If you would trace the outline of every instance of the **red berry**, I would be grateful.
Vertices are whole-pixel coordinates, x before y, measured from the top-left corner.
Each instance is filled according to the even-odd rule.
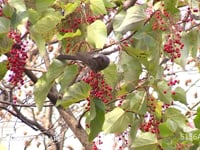
[[[16,87],[19,82],[22,86],[24,83],[23,77],[24,67],[26,63],[27,55],[27,54],[25,50],[26,45],[21,40],[21,34],[16,31],[11,31],[8,33],[8,37],[11,38],[14,42],[14,43],[10,51],[10,55],[8,59],[9,63],[8,64],[8,69],[12,72],[9,76],[9,82],[11,82]],[[27,45],[27,42],[26,43]]]

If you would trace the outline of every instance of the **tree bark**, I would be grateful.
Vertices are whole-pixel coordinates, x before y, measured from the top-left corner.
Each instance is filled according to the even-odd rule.
[[[75,135],[79,140],[85,149],[86,150],[90,150],[92,149],[92,145],[88,140],[88,136],[86,132],[83,128],[78,126],[78,122],[71,111],[70,110],[70,109],[65,110],[61,107],[59,107],[57,108],[60,114],[63,118],[66,123]],[[50,92],[49,92],[47,97],[48,97],[51,102],[55,105],[58,98],[57,97],[58,93],[54,90],[55,91],[50,90]],[[35,83],[36,83],[38,79],[37,78],[32,72],[32,71],[29,70],[25,70],[25,74]]]

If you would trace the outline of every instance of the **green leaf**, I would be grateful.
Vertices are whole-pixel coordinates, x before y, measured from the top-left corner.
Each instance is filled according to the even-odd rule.
[[[90,120],[90,126],[89,141],[91,141],[98,135],[101,130],[102,132],[102,128],[105,118],[105,108],[104,104],[101,100],[97,99],[93,99],[92,101],[91,99],[90,112],[90,116],[91,114],[90,118],[91,122]]]
[[[106,7],[105,9],[104,1],[102,0],[90,0],[90,7],[92,11],[95,15],[98,15],[107,14]]]
[[[155,103],[156,109],[155,107],[155,112],[156,118],[160,120],[162,117],[162,112],[163,114],[162,110],[164,110],[162,108],[163,102],[159,101],[156,101]]]
[[[77,36],[81,36],[81,32],[78,28],[76,31],[77,32],[70,32],[63,34],[65,35],[58,34],[58,40],[63,40],[65,38],[72,38]]]
[[[76,65],[69,65],[71,66],[67,66],[64,71],[63,76],[61,77],[59,81],[61,86],[61,90],[62,92],[66,90],[70,85],[71,83],[72,85],[72,81],[76,78],[78,71],[78,66]]]
[[[15,11],[12,16],[11,19],[11,28],[16,28],[19,26],[17,25],[21,25],[25,23],[22,21],[28,17],[27,13],[28,15],[27,11],[23,11],[22,13],[22,11],[18,12]]]
[[[62,100],[58,101],[57,105],[60,105],[64,107],[65,108],[66,108],[72,104],[80,101],[81,100],[85,99],[89,96],[91,88],[88,84],[82,81],[80,82],[78,82],[69,87],[67,91],[64,94]]]
[[[164,117],[167,119],[169,119],[173,121],[175,124],[176,122],[177,127],[181,128],[181,129],[185,127],[186,121],[186,120],[185,116],[180,112],[181,111],[175,108],[169,108],[167,109],[166,110],[164,114]]]
[[[122,10],[120,12],[115,15],[113,25],[114,30],[115,29],[119,28],[122,23],[122,19],[123,21],[126,15],[126,11]]]
[[[38,11],[42,11],[46,9],[51,5],[53,4],[55,0],[35,0],[35,4],[36,8]]]
[[[122,85],[121,83],[119,90],[118,88],[116,92],[118,93],[116,93],[116,97],[119,97],[125,95],[129,93],[129,89],[126,87],[129,86],[125,83],[123,83]],[[133,88],[134,87],[130,88],[133,89]],[[124,73],[119,73],[122,74]],[[121,74],[121,76],[122,76],[122,75]]]
[[[189,49],[191,49],[187,46],[190,46],[185,42],[184,41],[184,46],[182,50],[181,51],[181,57],[174,61],[181,66],[183,69],[187,63],[187,61],[184,61],[188,58],[189,54]],[[183,39],[182,40],[183,42]]]
[[[4,77],[7,71],[7,65],[8,61],[6,60],[7,61],[0,62],[0,79],[1,81]]]
[[[2,36],[4,37],[0,37],[0,54],[4,54],[10,51],[12,47],[13,41],[9,38],[6,36]]]
[[[184,104],[187,104],[186,95],[186,93],[184,89],[180,87],[176,87],[174,91],[176,93],[172,95],[172,98],[176,101],[178,101]]]
[[[65,67],[66,67],[66,63],[64,63],[56,59],[49,65],[48,72],[45,73],[39,78],[34,87],[34,93],[35,101],[39,110],[40,111],[41,111],[44,103],[49,91],[54,84],[55,80],[62,74]]]
[[[107,31],[105,23],[99,20],[97,20],[91,24],[87,27],[87,39],[89,43],[95,46],[95,48],[103,48],[104,45],[106,41],[107,37]]]
[[[118,66],[119,67],[119,71],[125,73],[123,74],[124,76],[124,81],[125,79],[126,83],[130,83],[132,86],[133,88],[136,85],[139,79],[139,77],[142,71],[142,68],[140,63],[136,57],[132,57],[125,53],[126,52],[121,52],[120,54],[120,58]]]
[[[188,32],[184,34],[183,38],[182,39],[183,43],[184,41],[184,47],[185,45],[188,49],[187,50],[187,52],[191,54],[192,57],[196,57],[198,52],[199,42],[200,41],[199,34],[199,30],[195,29],[190,31],[189,30],[189,34]]]
[[[196,128],[200,129],[200,111],[197,111],[197,115],[195,116],[194,120],[193,120]],[[199,109],[199,108],[198,107],[198,109]]]
[[[31,8],[35,10],[36,10],[35,0],[24,0],[25,5],[27,9]]]
[[[167,120],[167,121],[163,123],[162,122],[159,126],[160,131],[160,135],[163,137],[168,137],[173,136],[176,131],[177,127],[176,122],[175,124],[172,120],[168,119]]]
[[[200,136],[200,130],[199,129],[197,130],[192,130],[194,131],[187,133],[190,135],[186,136],[188,135],[185,136],[188,137],[192,138],[193,144],[194,142],[199,144]]]
[[[31,27],[31,31],[32,29],[35,33],[40,34],[47,34],[53,30],[60,21],[61,17],[62,16],[56,13],[51,12],[40,19]]]
[[[127,53],[129,55],[138,59],[139,62],[140,60],[140,64],[141,63],[148,67],[149,63],[148,61],[150,58],[149,59],[150,53],[150,51],[148,50],[142,50],[138,48],[132,47],[123,47],[123,51],[124,49]]]
[[[132,143],[131,148],[133,148],[135,150],[156,150],[158,145],[158,141],[157,140],[156,135],[148,132],[144,133],[140,133],[133,142],[133,145]]]
[[[177,143],[181,142],[180,141],[180,140],[179,136],[178,138],[175,136],[170,136],[172,137],[164,138],[160,139],[159,141],[159,145],[161,145],[163,149],[164,150],[174,150],[175,146],[176,148]]]
[[[26,10],[26,6],[25,5],[24,0],[8,0],[8,2],[12,7],[17,8],[15,9],[19,12],[20,11],[25,11]]]
[[[4,7],[3,8],[3,14],[7,17],[11,18],[11,16],[12,16],[14,12],[14,8],[12,7],[7,3],[7,5],[6,3]]]
[[[180,58],[176,60],[176,63],[180,65],[184,68],[187,63],[187,61],[184,61],[190,56],[195,58],[196,56],[197,58],[198,53],[198,49],[200,41],[199,34],[199,30],[195,29],[194,29],[187,32],[183,32],[182,35],[181,40],[184,44],[184,46],[182,50],[179,52],[181,52],[181,56]]]
[[[107,68],[103,70],[104,78],[107,84],[111,86],[113,89],[117,83],[118,78],[117,73],[117,69],[116,64],[112,64],[107,67]]]
[[[200,113],[200,107],[197,108],[197,113]]]
[[[150,54],[150,52],[146,50],[142,50],[134,47],[123,47],[123,51],[124,50],[131,56],[137,57],[139,59],[147,59]]]
[[[0,36],[4,35],[8,33],[10,29],[10,20],[4,17],[0,17]]]
[[[139,126],[140,128],[141,120],[140,119],[136,119],[131,123],[131,127],[130,134],[129,135],[132,141],[134,141],[138,132]]]
[[[39,50],[41,56],[44,56],[46,51],[45,42],[46,44],[45,40],[42,35],[37,33],[32,30],[30,30],[32,39],[34,40]]]
[[[146,18],[146,16],[144,10],[144,5],[136,5],[134,6],[129,8],[126,12],[125,18],[122,21],[121,19],[121,23],[119,27],[118,28],[114,28],[114,30],[118,32],[122,32],[124,33],[128,31],[131,31],[136,30],[143,26],[144,22]],[[119,24],[119,23],[120,22],[116,23]],[[119,20],[118,18],[117,20]]]
[[[170,90],[169,86],[168,86],[166,81],[161,81],[159,82],[158,82],[156,87],[154,89],[158,94],[158,96],[159,100],[160,100],[165,103],[170,104],[171,104],[172,100],[171,94],[172,95]]]
[[[93,121],[96,116],[96,106],[94,105],[96,105],[95,101],[91,100],[90,103],[90,114],[89,118],[90,122],[92,119]],[[95,98],[94,100],[96,100]]]
[[[103,0],[104,2],[105,7],[108,8],[112,8],[116,6],[114,2],[111,0]]]
[[[133,43],[132,47],[125,47],[124,49],[131,55],[132,55],[136,56],[139,60],[145,67],[153,77],[158,78],[159,78],[159,72],[161,69],[160,65],[159,65],[161,49],[160,50],[161,41],[159,44],[159,37],[160,39],[162,38],[157,35],[155,38],[155,36],[150,29],[150,32],[147,28],[149,28],[145,26],[143,29],[145,31],[138,31],[134,36],[134,40],[133,38],[134,43]],[[161,79],[162,75],[162,73],[160,76]]]
[[[177,4],[177,0],[164,0],[165,7],[164,5],[165,10],[169,11],[170,13],[174,14],[180,11],[178,10],[180,9],[176,8]]]
[[[80,2],[74,2],[72,3],[68,3],[65,5],[63,7],[65,11],[65,16],[69,15],[69,14],[73,13],[80,4]]]
[[[114,109],[110,112],[107,113],[105,117],[105,121],[103,127],[103,131],[106,133],[116,133],[123,132],[126,128],[127,130],[128,125],[130,124],[130,120],[127,111],[126,113],[123,109],[119,108],[116,108]]]
[[[37,10],[32,9],[28,9],[28,11],[29,21],[33,24],[34,24],[41,18],[41,14],[36,11]]]
[[[145,114],[146,112],[146,108],[147,110],[146,106],[145,95],[144,91],[135,91],[134,93],[130,93],[126,98],[126,99],[129,103],[128,104],[129,107],[128,110],[132,111],[138,114]]]

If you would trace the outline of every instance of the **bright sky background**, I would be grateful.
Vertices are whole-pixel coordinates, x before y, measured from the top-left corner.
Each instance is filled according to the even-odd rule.
[[[14,122],[2,122],[0,119],[0,143],[10,148],[10,150],[18,149],[20,150],[24,148],[24,144],[25,140],[29,139],[40,133],[33,130],[29,127],[25,125],[22,123],[17,123],[18,119],[14,118],[11,120]],[[200,96],[198,96],[195,100],[194,95],[194,93],[198,91],[200,86],[200,82],[194,83],[198,80],[199,80],[200,76],[198,69],[194,67],[195,63],[190,63],[186,68],[187,72],[182,72],[183,70],[179,67],[175,66],[174,72],[179,71],[180,71],[177,75],[177,79],[179,79],[181,84],[177,85],[185,89],[189,89],[185,85],[185,80],[189,79],[193,80],[192,81],[189,85],[195,84],[195,86],[190,89],[187,94],[187,98],[188,102],[191,106],[193,105],[199,100]],[[104,144],[101,146],[101,150],[112,150],[113,145],[113,141],[117,140],[113,134],[111,135],[102,135],[101,141],[102,139]],[[81,150],[81,145],[79,141],[73,137],[73,133],[69,130],[67,133],[67,139],[65,140],[66,146],[68,145],[72,146],[75,150]],[[36,150],[36,146],[37,142],[33,142],[29,148],[27,150],[32,149]],[[38,141],[43,142],[43,137],[39,137]],[[41,145],[38,149],[38,150],[42,150],[44,149]],[[1,61],[6,58],[0,57],[0,61]],[[182,108],[183,112],[186,112],[185,108]],[[24,131],[26,131],[28,135],[24,135]],[[68,148],[64,148],[63,150],[69,150]],[[144,0],[139,0],[142,1]]]

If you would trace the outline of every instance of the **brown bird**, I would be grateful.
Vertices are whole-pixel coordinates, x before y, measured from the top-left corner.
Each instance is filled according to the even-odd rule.
[[[104,69],[109,65],[110,61],[110,60],[106,55],[98,53],[91,54],[89,53],[78,53],[74,56],[70,55],[62,55],[62,54],[56,57],[59,60],[79,60],[81,61],[91,69],[92,71],[97,72],[98,72]]]

